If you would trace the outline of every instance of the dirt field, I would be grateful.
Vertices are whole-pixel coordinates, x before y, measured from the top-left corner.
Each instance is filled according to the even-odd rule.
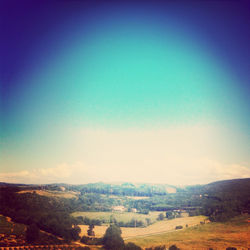
[[[160,245],[165,245],[168,247],[174,244],[183,250],[198,249],[202,249],[207,250],[211,248],[218,250],[224,250],[228,247],[235,247],[238,249],[245,250],[250,249],[250,223],[247,222],[248,216],[243,216],[234,219],[229,222],[225,223],[211,223],[203,225],[198,225],[194,227],[174,232],[166,233],[159,234],[146,237],[139,237],[129,238],[127,241],[133,242],[138,245],[142,247],[148,247]]]
[[[143,237],[150,234],[159,234],[163,232],[176,230],[175,229],[176,226],[181,225],[185,228],[187,223],[189,227],[195,225],[200,224],[200,221],[205,221],[203,220],[207,217],[201,216],[194,216],[196,217],[176,218],[178,219],[160,221],[153,224],[147,227],[143,228],[127,228],[123,227],[121,228],[122,232],[122,236],[125,240],[128,239],[136,237],[143,236]],[[94,230],[96,237],[102,237],[104,234],[108,226],[95,226]],[[87,225],[81,225],[81,235],[87,235],[87,231],[88,227]]]

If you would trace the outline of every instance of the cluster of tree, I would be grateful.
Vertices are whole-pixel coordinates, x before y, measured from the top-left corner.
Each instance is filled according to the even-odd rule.
[[[217,182],[202,186],[200,185],[186,187],[185,189],[181,190],[174,194],[169,194],[162,196],[156,195],[145,200],[138,200],[133,202],[133,207],[141,209],[148,209],[151,211],[166,211],[166,217],[169,219],[181,217],[176,211],[179,210],[186,210],[190,216],[204,215],[209,216],[210,221],[225,221],[242,213],[250,213],[250,199],[249,195],[250,183],[250,179],[233,180]]]
[[[118,203],[117,205],[117,200],[109,197],[107,196],[100,195],[99,193],[81,193],[77,201],[74,202],[75,209],[73,210],[80,211],[111,211],[112,206],[119,205]]]
[[[11,217],[14,221],[25,224],[34,226],[34,224],[38,227],[43,230],[62,237],[68,241],[75,240],[79,239],[79,227],[72,227],[72,225],[75,225],[75,218],[71,217],[69,213],[70,213],[71,209],[68,203],[67,199],[56,199],[48,197],[38,195],[34,193],[26,193],[20,194],[16,188],[9,187],[5,187],[0,189],[0,211],[3,215]]]
[[[133,196],[145,196],[162,195],[166,195],[168,191],[166,191],[168,187],[171,187],[176,189],[176,187],[168,185],[160,184],[142,184],[124,183],[120,185],[116,184],[108,184],[100,182],[98,183],[92,183],[83,185],[75,186],[72,188],[76,189],[82,193],[89,193],[110,194],[114,195]]]
[[[91,225],[103,225],[101,224],[106,222],[108,221],[97,219],[91,219],[85,216],[83,217],[84,216],[80,216],[76,217],[76,224]]]
[[[83,236],[80,241],[82,241],[80,242],[88,245],[102,245],[103,243],[103,238],[99,238],[86,236]]]
[[[144,227],[151,224],[151,222],[150,218],[146,218],[146,222],[145,222],[141,220],[131,219],[131,220],[127,222],[121,221],[117,221],[112,215],[109,220],[102,219],[104,220],[96,219],[91,219],[87,217],[78,216],[77,218],[76,216],[76,224],[93,225],[102,225],[102,223],[113,223],[119,226],[120,227]]]
[[[132,219],[128,222],[125,222],[121,221],[117,222],[117,221],[114,223],[120,227],[144,227],[146,226],[144,222],[140,220]]]
[[[175,217],[175,216],[172,211],[167,211],[166,214],[166,218],[169,219],[174,219]]]
[[[93,231],[93,227],[91,225],[88,230],[88,235],[90,236],[84,236],[81,238],[81,242],[88,245],[103,245],[105,249],[110,250],[141,250],[141,248],[135,244],[130,242],[126,244],[125,244],[123,239],[121,236],[121,230],[117,225],[113,224],[107,228],[107,229],[103,237],[104,238],[98,238],[90,237],[94,235]]]
[[[234,201],[230,202],[227,201],[213,202],[210,201],[205,204],[202,210],[202,214],[209,216],[210,221],[214,221],[223,222],[228,220],[240,214],[241,214],[242,210],[238,208],[238,203]]]
[[[202,206],[201,213],[209,217],[210,221],[225,221],[242,213],[250,213],[250,199],[249,195],[250,185],[250,179],[244,179],[242,180],[222,181],[212,185],[210,184],[206,186],[206,193],[203,198],[203,202]]]
[[[169,220],[172,219],[177,218],[181,218],[181,212],[179,211],[168,211],[164,214],[165,213],[160,213],[157,218],[157,220],[164,220],[165,218]]]

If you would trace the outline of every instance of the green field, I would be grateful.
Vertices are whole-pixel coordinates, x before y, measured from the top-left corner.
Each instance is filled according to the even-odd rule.
[[[216,222],[203,225],[198,225],[193,227],[178,231],[149,236],[129,238],[127,241],[133,242],[138,245],[144,248],[154,246],[164,245],[168,247],[174,244],[178,247],[183,250],[188,249],[207,249],[211,248],[216,249],[222,249],[224,250],[228,247],[235,247],[238,249],[246,249],[246,250],[250,248],[250,226],[249,219],[248,215],[244,216],[237,217],[225,223],[220,223]]]
[[[104,222],[105,223],[109,223],[110,219],[111,216],[119,222],[121,221],[125,223],[129,222],[134,219],[138,221],[144,221],[142,222],[146,223],[146,218],[149,218],[151,222],[152,223],[156,222],[159,214],[165,212],[160,212],[156,211],[158,212],[150,212],[147,215],[143,214],[128,212],[76,212],[72,213],[72,216],[76,217],[80,216],[89,218],[90,219],[98,219]]]

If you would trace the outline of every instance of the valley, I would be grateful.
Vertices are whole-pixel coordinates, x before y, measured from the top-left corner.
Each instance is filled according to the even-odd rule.
[[[250,179],[240,179],[212,183],[205,185],[188,186],[181,188],[172,186],[169,194],[169,186],[162,184],[141,184],[125,183],[119,184],[95,183],[80,185],[57,184],[43,185],[25,185],[0,183],[0,196],[1,208],[0,232],[1,236],[0,245],[4,247],[33,246],[43,246],[46,242],[50,245],[68,245],[68,249],[72,248],[81,249],[101,249],[103,245],[103,240],[111,224],[121,230],[121,236],[126,244],[132,242],[141,249],[151,248],[153,249],[163,245],[167,248],[174,244],[181,249],[225,249],[230,246],[239,247],[246,250],[249,246],[250,230],[249,224],[250,204],[249,196]]]

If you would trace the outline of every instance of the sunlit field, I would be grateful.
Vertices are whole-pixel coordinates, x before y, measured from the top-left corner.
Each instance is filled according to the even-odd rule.
[[[183,230],[173,232],[169,233],[164,233],[156,235],[145,237],[139,237],[129,238],[127,241],[133,242],[138,245],[142,247],[147,247],[161,245],[165,245],[168,247],[174,244],[178,247],[183,250],[198,249],[207,249],[211,248],[219,250],[222,249],[224,250],[228,247],[235,247],[239,249],[250,249],[250,224],[247,216],[241,216],[233,219],[229,222],[224,223],[220,223],[216,222],[203,225],[198,225],[194,227]]]
[[[11,1],[6,0],[1,6],[1,19],[4,26],[1,32],[0,52],[2,60],[0,78],[0,249],[17,250],[21,249],[122,250],[171,250],[174,244],[180,250],[250,250],[250,65],[250,0],[142,1],[93,1],[89,0]]]
[[[148,235],[152,235],[159,234],[163,232],[167,232],[174,231],[176,226],[182,225],[185,230],[187,224],[188,226],[189,227],[194,226],[200,224],[201,220],[202,222],[207,218],[204,216],[193,216],[195,217],[178,218],[171,220],[166,220],[157,222],[147,227],[141,228],[121,227],[122,233],[122,237],[125,239],[129,239],[133,237],[139,237],[137,236],[143,237]],[[96,237],[102,237],[107,229],[108,225],[104,226],[95,226],[94,230]],[[86,225],[80,225],[81,231],[81,235],[87,235],[88,226]]]
[[[78,199],[77,198],[76,192],[66,191],[68,192],[56,191],[34,190],[25,190],[18,192],[21,193],[31,193],[35,192],[37,194],[42,196],[53,197],[65,198],[70,199],[74,198]]]

